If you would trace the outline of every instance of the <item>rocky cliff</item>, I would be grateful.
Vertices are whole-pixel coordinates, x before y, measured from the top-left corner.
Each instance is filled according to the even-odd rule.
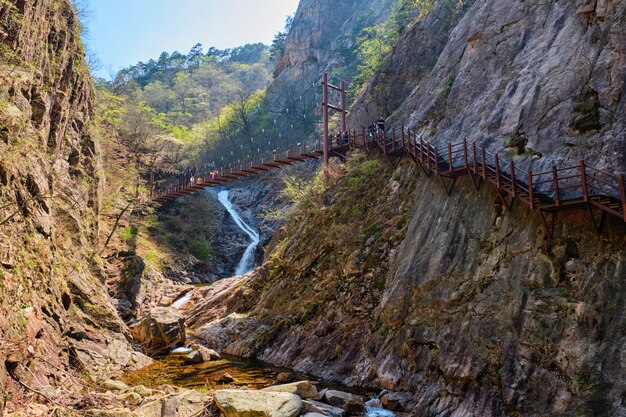
[[[287,37],[283,54],[278,58],[274,74],[275,78],[268,89],[267,99],[273,109],[282,109],[296,97],[309,90],[313,84],[318,85],[323,72],[342,68],[347,65],[342,54],[354,47],[356,40],[356,33],[367,24],[373,24],[383,21],[389,13],[392,1],[386,0],[303,0],[299,4],[291,29]],[[315,110],[318,102],[312,101],[310,110]],[[322,97],[318,87],[317,98]],[[351,76],[355,74],[344,74]]]
[[[98,251],[101,174],[99,168],[99,145],[89,128],[92,115],[93,91],[81,44],[79,24],[69,0],[45,0],[41,1],[0,1],[0,223],[0,388],[3,393],[0,411],[6,399],[20,403],[19,391],[46,393],[34,397],[53,399],[58,393],[53,386],[78,384],[79,379],[71,379],[76,372],[105,375],[118,372],[143,358],[133,352],[127,337],[128,331],[115,312],[100,281],[103,275],[97,256]]]
[[[587,211],[559,212],[552,240],[546,234],[537,215],[516,202],[510,212],[487,184],[475,192],[469,181],[459,181],[448,199],[436,178],[427,178],[404,160],[393,172],[377,168],[378,178],[364,175],[368,163],[362,162],[320,195],[319,206],[304,203],[298,219],[288,226],[269,263],[256,274],[226,283],[227,289],[205,290],[190,317],[194,327],[210,343],[234,353],[258,357],[324,377],[361,385],[375,385],[400,392],[406,408],[418,416],[625,416],[624,332],[626,316],[623,287],[626,279],[623,222],[610,218],[601,236],[594,231]],[[375,76],[352,112],[353,125],[368,123],[373,113],[387,111],[392,124],[403,120],[437,144],[466,137],[508,155],[524,167],[539,169],[558,161],[576,163],[582,158],[614,172],[624,171],[626,53],[625,34],[626,1],[504,2],[500,1],[450,2],[442,1],[432,9],[432,14],[405,31],[382,73]],[[420,68],[413,68],[416,57],[428,57]],[[357,187],[365,176],[371,187],[367,190]]]

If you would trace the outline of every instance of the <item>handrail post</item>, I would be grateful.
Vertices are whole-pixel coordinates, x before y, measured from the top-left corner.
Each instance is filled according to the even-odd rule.
[[[624,220],[626,223],[626,188],[624,188],[624,174],[620,174],[619,179],[619,189],[620,193],[622,196],[622,210],[624,213]]]
[[[405,145],[405,128],[404,123],[403,121],[401,126],[402,128],[402,148],[404,151]]]
[[[483,180],[486,180],[486,154],[484,146],[481,148],[482,166],[482,174]]]
[[[386,133],[384,130],[382,133],[382,142],[384,155],[387,155],[387,140]]]
[[[533,182],[532,178],[533,178],[532,170],[528,170],[528,189],[529,199],[530,209],[533,210],[534,208],[534,199],[533,186]]]
[[[439,174],[438,159],[438,149],[436,145],[434,148],[434,158],[435,170],[435,174],[437,175]]]
[[[477,157],[476,146],[476,142],[473,142],[472,146],[473,158],[473,168],[474,174],[477,174]]]
[[[464,137],[463,141],[463,145],[464,163],[464,168],[467,169],[468,167],[468,158],[467,143],[467,139],[468,138]]]
[[[448,165],[449,163],[448,171],[451,173],[453,169],[452,163],[453,165],[452,154],[452,147],[451,143],[448,143]]]
[[[423,156],[423,151],[424,153],[423,146],[423,138],[424,137],[420,136],[420,160],[422,163],[422,164],[424,163]],[[428,166],[430,169],[430,165],[428,162]]]
[[[585,202],[588,202],[589,199],[587,186],[586,173],[585,163],[583,159],[582,161],[581,159],[580,164],[581,183],[583,196]]]
[[[558,208],[560,205],[560,198],[559,191],[558,176],[557,169],[555,165],[553,165],[552,168],[553,179],[555,198],[555,203]]]
[[[510,161],[511,182],[511,183],[513,199],[514,198],[516,197],[516,190],[515,186],[516,180],[515,173],[515,169],[513,161]]]
[[[323,147],[323,159],[324,169],[327,174],[329,171],[330,146],[329,141],[330,141],[328,129],[329,129],[329,111],[328,102],[329,98],[328,91],[328,72],[323,72],[323,79],[322,83],[323,87],[323,135],[324,142]]]
[[[499,190],[500,188],[500,176],[499,157],[497,153],[495,155],[495,161],[496,179],[496,185]]]
[[[367,145],[367,142],[365,132],[365,126],[362,126],[362,134],[364,147],[368,146]]]

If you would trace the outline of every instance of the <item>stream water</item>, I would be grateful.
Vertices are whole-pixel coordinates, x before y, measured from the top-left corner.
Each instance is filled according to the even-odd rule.
[[[239,358],[225,355],[219,360],[190,365],[184,363],[185,355],[191,350],[187,348],[177,348],[167,355],[156,359],[152,365],[137,371],[128,372],[123,376],[122,380],[130,385],[141,385],[155,389],[163,385],[173,385],[196,390],[203,393],[218,389],[230,389],[238,387],[253,389],[261,389],[277,383],[277,375],[282,372],[294,372],[287,369],[276,367],[261,361]],[[364,396],[370,400],[366,405],[367,411],[364,415],[368,417],[393,417],[394,413],[384,409],[380,405],[375,399],[376,392],[360,389],[356,390],[334,384],[318,382],[318,389],[327,388],[349,391]],[[222,376],[227,373],[235,380],[227,383],[219,382]],[[295,375],[300,380],[311,379],[305,375]]]
[[[237,211],[229,200],[229,190],[223,190],[218,193],[218,199],[219,201],[229,213],[237,225],[243,232],[249,236],[250,240],[250,244],[246,249],[236,269],[235,275],[240,275],[244,274],[252,269],[254,256],[255,252],[260,240],[259,232],[252,227],[245,223]]]

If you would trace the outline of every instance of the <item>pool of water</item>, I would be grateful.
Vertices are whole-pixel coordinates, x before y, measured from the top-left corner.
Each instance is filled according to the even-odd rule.
[[[261,389],[277,383],[277,376],[282,372],[294,372],[288,369],[273,366],[261,361],[251,360],[224,355],[220,360],[187,365],[183,362],[188,349],[180,348],[175,351],[154,361],[152,365],[143,369],[127,373],[122,377],[123,381],[130,385],[143,385],[149,388],[155,388],[167,384],[196,390],[203,393],[219,389],[246,387],[252,389]],[[362,395],[369,399],[373,398],[377,393],[372,390],[350,388],[335,384],[322,382],[317,382],[318,389],[328,388],[340,390]],[[377,401],[373,400],[368,403],[366,417],[394,417],[392,412],[382,409]],[[223,374],[228,374],[235,380],[231,382],[219,382]],[[315,379],[305,375],[296,375],[296,380],[308,379],[315,382]]]
[[[271,366],[263,362],[227,356],[223,356],[220,360],[188,365],[184,364],[185,352],[181,351],[156,359],[152,365],[143,369],[127,373],[122,377],[123,381],[131,385],[144,385],[150,388],[156,388],[161,385],[168,384],[197,390],[205,393],[210,390],[245,386],[252,389],[259,389],[267,387],[275,383],[278,374],[289,370]],[[234,381],[227,383],[218,382],[225,373],[233,377]]]

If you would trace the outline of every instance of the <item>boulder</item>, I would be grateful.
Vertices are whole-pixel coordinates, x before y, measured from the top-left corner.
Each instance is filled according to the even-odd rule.
[[[192,390],[185,389],[180,392],[175,394],[171,394],[147,403],[135,410],[136,414],[142,417],[191,417],[201,415],[205,409],[210,398]]]
[[[327,390],[324,397],[327,403],[333,406],[341,408],[349,413],[360,413],[366,411],[363,396],[356,395],[341,391],[335,390]]]
[[[345,411],[341,408],[336,407],[316,401],[310,400],[303,400],[304,410],[308,413],[314,413],[332,417],[342,417],[345,415]]]
[[[224,384],[226,383],[230,383],[235,381],[234,377],[227,373],[223,373],[216,381],[216,382]]]
[[[276,381],[280,383],[288,383],[294,380],[295,377],[293,373],[287,372],[282,372],[278,374],[276,378]]]
[[[153,395],[153,390],[150,389],[142,385],[134,386],[131,390],[136,393],[140,395],[142,397],[148,397],[152,395]]]
[[[142,398],[138,393],[134,392],[128,392],[123,394],[122,394],[117,398],[121,401],[126,405],[134,406],[138,406],[142,401]]]
[[[115,380],[105,380],[107,381],[103,382],[103,387],[108,390],[113,391],[123,391],[129,389],[128,385],[123,382]]]
[[[167,351],[176,346],[183,344],[186,340],[185,325],[185,317],[175,309],[164,307],[156,307],[151,309],[148,315],[136,321],[130,325],[130,330],[133,337],[145,350],[147,354],[152,355]]]
[[[318,395],[316,387],[312,385],[309,381],[299,381],[294,383],[272,386],[262,389],[262,391],[277,392],[286,392],[297,395],[303,399],[315,398]]]
[[[187,364],[195,364],[200,363],[204,361],[203,358],[202,354],[198,351],[193,351],[191,352],[185,356],[184,363]]]
[[[210,349],[204,346],[195,343],[191,345],[192,351],[196,351],[200,353],[202,356],[203,361],[208,361],[221,359],[221,357],[219,353],[212,349]]]
[[[388,392],[381,397],[381,402],[384,407],[389,410],[394,411],[410,411],[410,403],[413,399],[413,394],[406,392]]]
[[[226,417],[294,417],[298,416],[302,408],[302,399],[294,394],[283,392],[278,392],[238,390],[219,390],[215,392],[215,398],[216,404]]]

